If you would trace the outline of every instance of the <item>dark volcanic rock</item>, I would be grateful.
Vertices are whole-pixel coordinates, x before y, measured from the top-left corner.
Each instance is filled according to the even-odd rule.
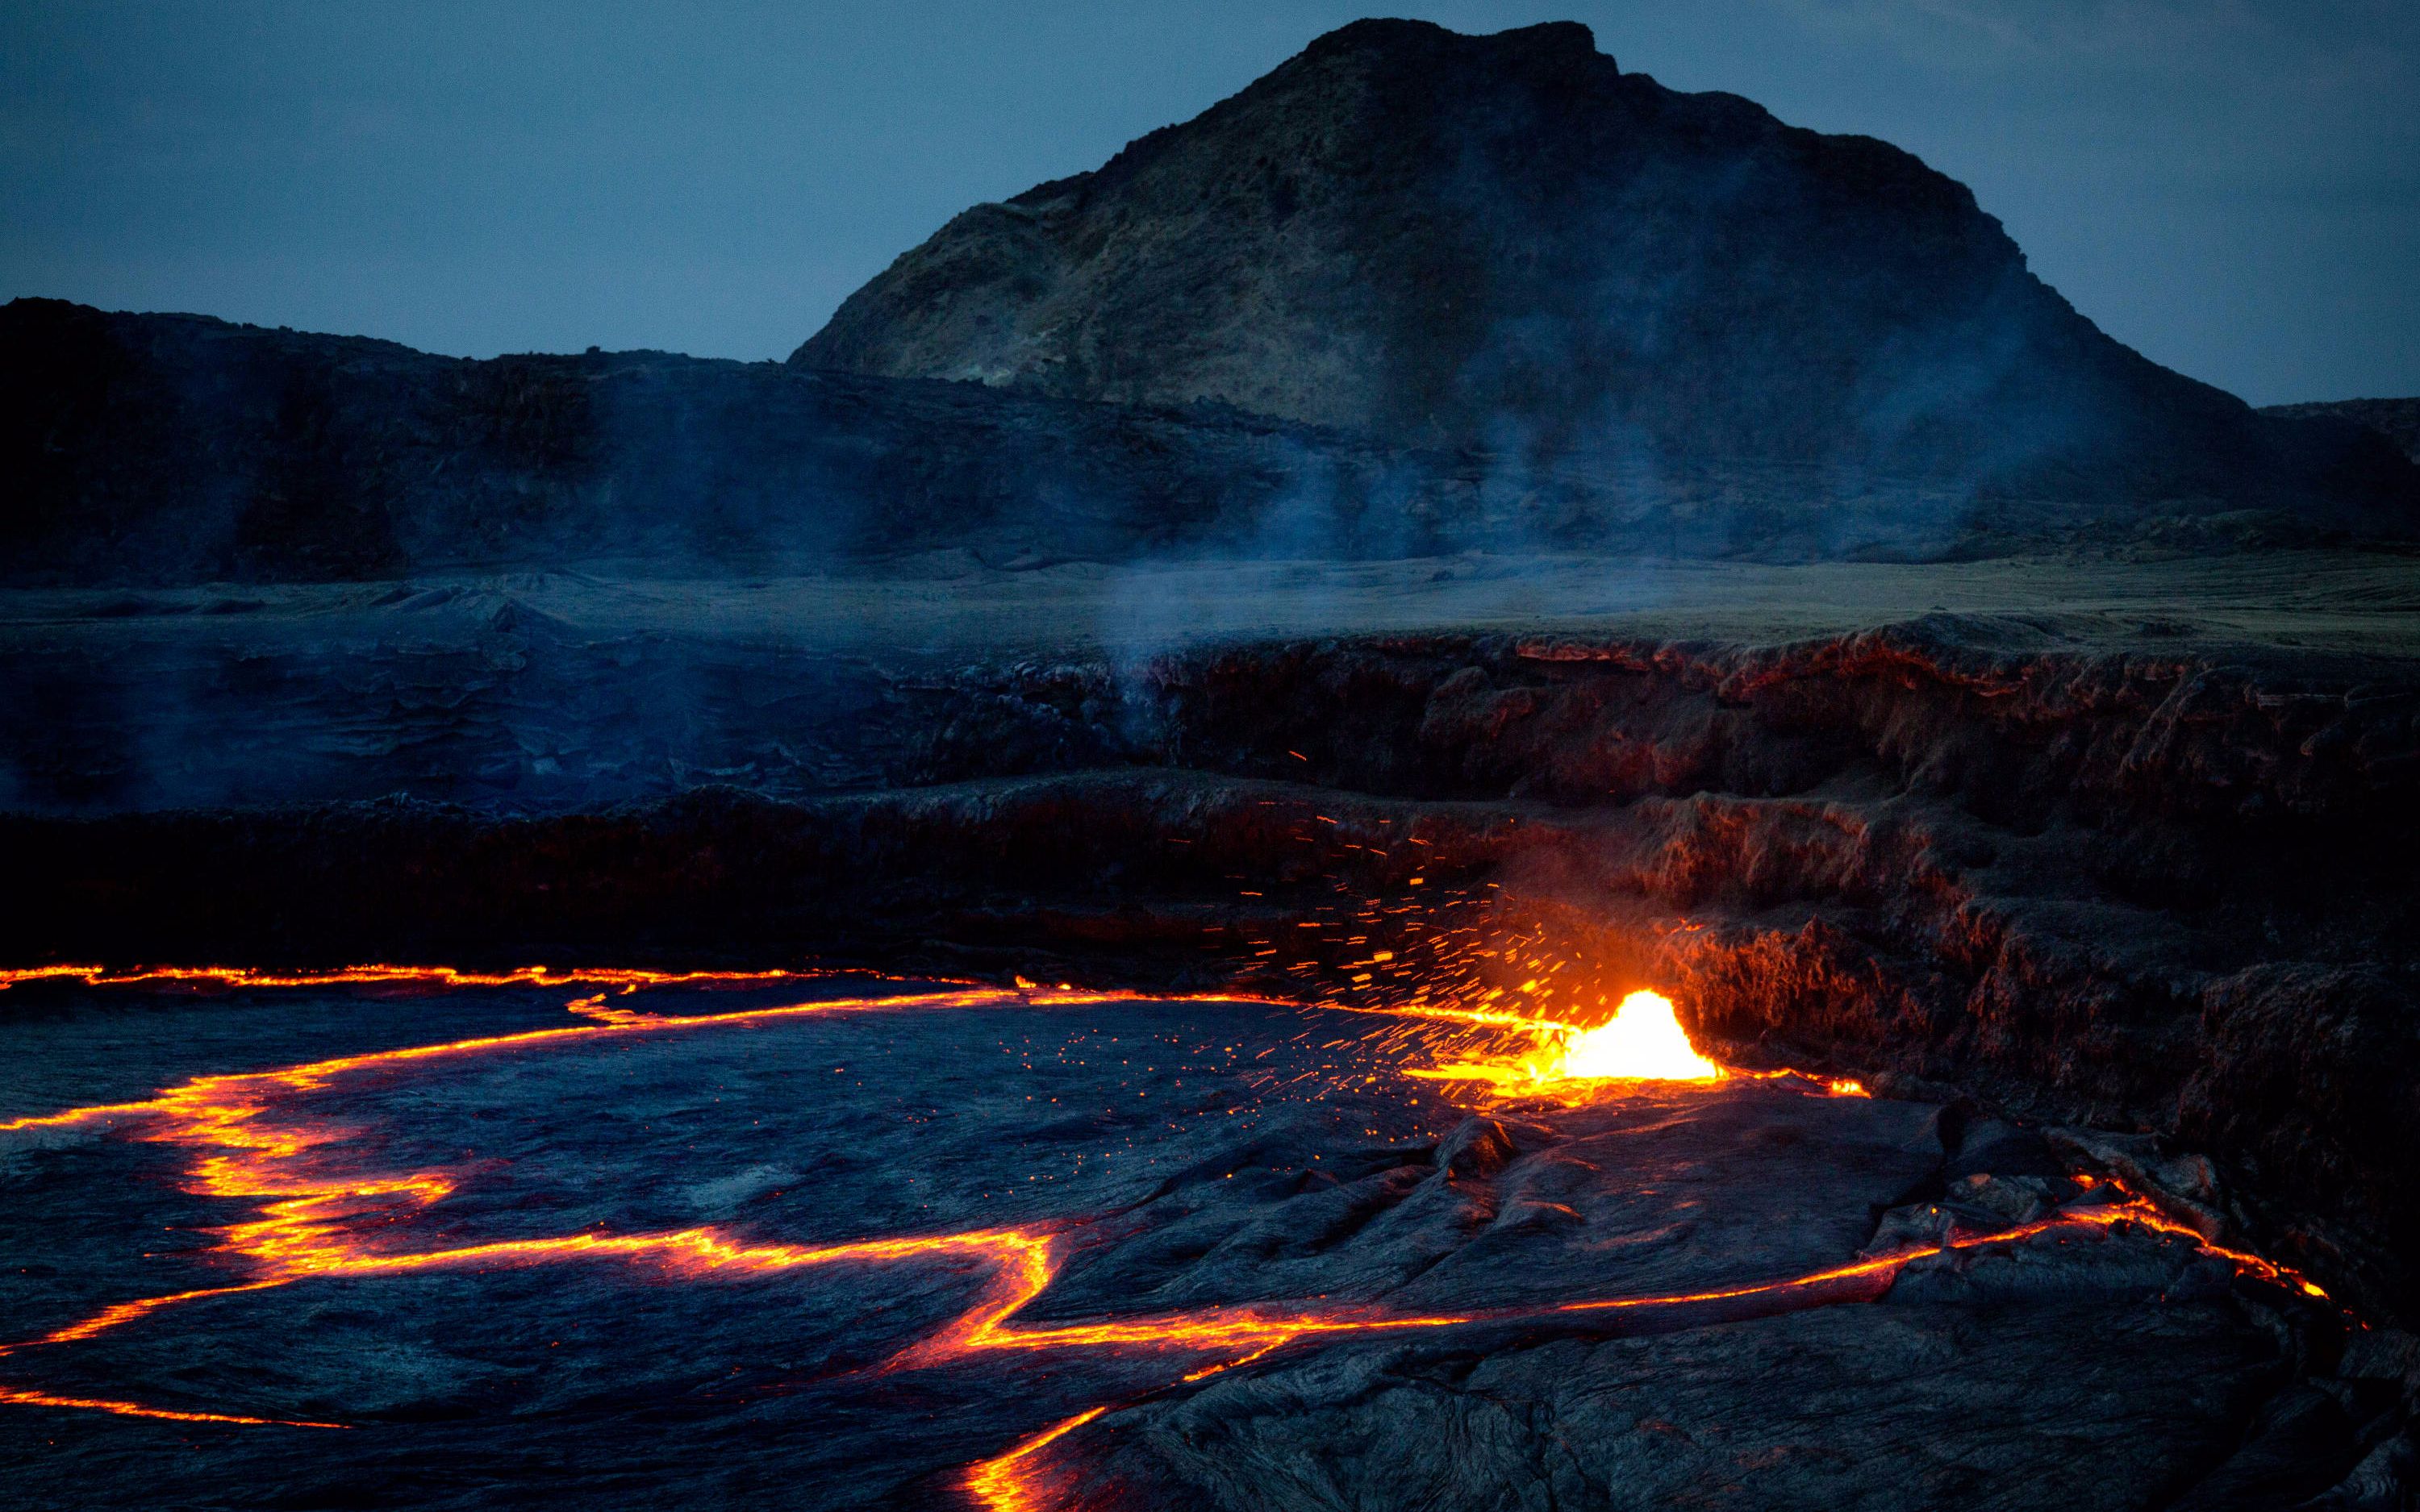
[[[2316,402],[2263,407],[2261,413],[2288,418],[2325,418],[2341,419],[2363,424],[2384,436],[2416,462],[2420,462],[2420,397],[2409,397]]]
[[[114,315],[52,301],[19,300],[0,309],[0,469],[12,482],[0,512],[0,581],[70,584],[370,579],[469,566],[610,563],[688,577],[814,570],[879,571],[945,554],[996,567],[1192,556],[1371,559],[1506,548],[1758,557],[1991,555],[2055,540],[2149,540],[2226,546],[2410,532],[2412,520],[2381,494],[2350,513],[2272,491],[2264,508],[2206,518],[2212,499],[2146,492],[2112,501],[2102,483],[2011,501],[1970,518],[1960,487],[1875,480],[1845,498],[1790,460],[1516,455],[1485,447],[1419,448],[1205,404],[1176,409],[1088,403],[987,388],[639,352],[452,361],[383,342],[238,326],[199,316]]]
[[[1733,1505],[2397,1505],[2412,1477],[2401,1421],[2420,1242],[2407,1154],[2420,1137],[2420,732],[2410,664],[2345,655],[2097,652],[2038,624],[1945,618],[1779,647],[1439,633],[1207,648],[1128,662],[1068,659],[943,670],[566,638],[524,603],[437,588],[405,619],[475,634],[243,658],[187,682],[207,719],[154,733],[146,761],[190,767],[112,794],[49,792],[55,816],[0,815],[0,849],[27,886],[0,918],[0,960],[870,964],[935,976],[1253,993],[1324,1008],[1247,1005],[1047,1045],[1025,1007],[994,1028],[834,1016],[799,1051],[756,1034],[658,1043],[644,1092],[618,1054],[534,1097],[517,1051],[452,1129],[427,1129],[435,1083],[393,1084],[396,1137],[476,1177],[432,1216],[449,1226],[743,1224],[758,1234],[923,1230],[952,1167],[967,1211],[1100,1215],[1028,1315],[1037,1324],[1237,1304],[1557,1309],[1579,1280],[1679,1297],[1644,1312],[1486,1318],[1421,1337],[1306,1339],[1205,1381],[1143,1381],[1112,1361],[972,1378],[868,1417],[854,1370],[896,1350],[946,1293],[897,1309],[888,1273],[781,1298],[799,1342],[768,1364],[766,1317],[675,1288],[527,1272],[378,1281],[306,1315],[267,1291],[50,1359],[11,1355],[0,1379],[365,1423],[334,1448],[237,1443],[165,1455],[161,1426],[0,1418],[0,1458],[47,1504],[96,1474],[175,1502],[268,1474],[300,1505],[442,1455],[464,1506],[510,1496],[502,1447],[577,1457],[591,1486],[704,1464],[752,1477],[805,1453],[834,1504],[947,1501],[946,1471],[1112,1399],[1034,1467],[1078,1505],[1514,1504],[1539,1485],[1571,1506],[1682,1494]],[[131,1097],[202,1068],[532,1026],[525,1009],[484,1024],[426,998],[288,1017],[246,992],[192,997],[166,1030],[109,992],[47,983],[0,993],[23,1104]],[[1736,1065],[1817,1073],[1566,1109],[1464,1103],[1392,1082],[1433,1021],[1373,1018],[1388,1006],[1487,1003],[1590,1018],[1642,983],[1672,992],[1691,1030]],[[0,1234],[39,1263],[0,1282],[59,1318],[204,1271],[156,1236],[213,1234],[237,1217],[168,1172],[165,1143],[59,1147],[36,1130],[1,1171]],[[1915,1263],[1893,1285],[1787,1302],[1723,1288],[2107,1202],[2074,1172],[2117,1176],[2194,1233],[2300,1265],[2380,1329],[2347,1339],[2334,1307],[2233,1273],[2181,1236],[2121,1227]],[[659,695],[691,723],[685,754],[776,749],[783,797],[643,772]],[[135,812],[210,764],[258,764],[291,795],[458,795]],[[694,1452],[625,1462],[597,1427],[674,1403]],[[604,1390],[579,1358],[643,1354]],[[1830,1076],[1861,1077],[1877,1099],[1820,1096]],[[1099,1166],[1001,1169],[1005,1151]],[[168,668],[147,652],[116,671],[132,686]]]
[[[0,309],[0,466],[10,481],[0,513],[0,580],[157,583],[383,578],[448,564],[640,561],[659,571],[741,572],[965,549],[998,566],[1075,558],[1107,560],[1251,538],[1260,515],[1314,477],[1327,499],[1322,546],[1346,555],[1450,549],[1507,528],[1459,464],[1231,411],[1114,408],[992,393],[973,386],[865,378],[652,352],[448,360],[386,342],[242,327],[201,316],[109,314],[55,301],[18,300]]]
[[[1301,1506],[1838,1508],[1842,1506],[2122,1509],[2164,1504],[2226,1441],[2211,1424],[2254,1396],[2261,1365],[2216,1310],[2129,1304],[2042,1307],[2021,1321],[1995,1310],[1980,1317],[1898,1303],[1646,1339],[1569,1340],[1481,1354],[1432,1347],[1346,1345],[1311,1361],[1235,1375],[1188,1397],[1131,1408],[1080,1432],[1067,1447],[1066,1505]],[[2279,1456],[2282,1474],[2326,1477],[2328,1458]],[[2047,1452],[2009,1454],[2011,1440],[2040,1442]],[[1760,1383],[1750,1397],[1735,1395],[1743,1379]]]
[[[1847,500],[1919,478],[1962,503],[1974,496],[2170,502],[2168,513],[2287,501],[2341,520],[2373,508],[2409,518],[2420,474],[2352,426],[2262,419],[2235,398],[2160,367],[2106,336],[2028,271],[2018,249],[1966,189],[1884,142],[1792,129],[1734,95],[1677,93],[1617,67],[1575,23],[1466,38],[1422,22],[1362,21],[1330,34],[1233,99],[1135,142],[1103,166],[964,213],[860,291],[791,360],[804,367],[969,379],[1047,393],[1151,404],[1218,398],[1250,409],[1418,440],[1650,458],[1657,468],[1746,456],[1795,464],[1804,494]]]

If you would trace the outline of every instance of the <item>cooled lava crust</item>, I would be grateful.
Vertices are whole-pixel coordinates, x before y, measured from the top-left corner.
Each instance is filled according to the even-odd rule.
[[[780,974],[650,983],[642,973],[514,972],[501,980],[389,969],[315,982],[234,972],[90,986],[70,976],[15,983],[0,1168],[10,1341],[0,1354],[0,1501],[30,1505],[942,1506],[1005,1512],[1067,1507],[1563,1504],[2132,1506],[2279,1504],[2401,1484],[2397,1336],[2361,1328],[2307,1279],[2208,1240],[2047,1138],[1958,1104],[1881,1098],[1800,1075],[1597,1085],[1473,1109],[1466,1088],[1409,1073],[1527,1031],[1431,1014],[1071,989],[957,987]]]

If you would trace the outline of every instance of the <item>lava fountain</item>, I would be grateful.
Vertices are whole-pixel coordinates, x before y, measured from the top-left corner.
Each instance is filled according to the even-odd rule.
[[[1672,1002],[1662,995],[1643,990],[1628,994],[1606,1025],[1568,1037],[1560,1044],[1559,1077],[1566,1078],[1714,1081],[1726,1075],[1722,1068],[1697,1052],[1678,1022]]]
[[[1498,1058],[1452,1062],[1410,1072],[1427,1079],[1484,1081],[1504,1096],[1557,1096],[1593,1091],[1594,1084],[1610,1081],[1714,1083],[1730,1073],[1697,1050],[1679,1023],[1670,998],[1641,989],[1623,997],[1610,1021],[1594,1028],[1542,1021],[1534,1029],[1539,1039],[1533,1050]]]

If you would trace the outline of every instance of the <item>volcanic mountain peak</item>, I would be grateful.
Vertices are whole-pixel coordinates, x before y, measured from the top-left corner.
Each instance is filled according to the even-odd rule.
[[[1879,476],[1935,478],[1967,494],[2236,501],[2345,490],[2312,481],[2363,440],[2271,425],[2232,397],[2159,367],[2106,336],[2027,270],[2022,253],[1965,187],[1886,143],[1791,128],[1736,95],[1676,93],[1599,54],[1587,27],[1566,22],[1473,38],[1421,22],[1362,21],[1332,32],[1233,97],[1132,143],[1102,166],[964,212],[848,299],[791,362],[876,375],[954,378],[1094,400],[1177,405],[1202,399],[1409,441],[1668,460],[1749,457],[1821,465],[1809,491],[1853,496]],[[2386,492],[2412,491],[2382,447],[2354,470],[2386,468]]]

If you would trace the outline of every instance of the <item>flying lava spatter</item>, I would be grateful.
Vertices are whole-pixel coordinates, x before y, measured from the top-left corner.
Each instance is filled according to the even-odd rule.
[[[380,1243],[397,1211],[425,1211],[457,1188],[444,1171],[352,1172],[332,1169],[328,1158],[349,1134],[280,1110],[282,1102],[356,1072],[568,1043],[600,1036],[688,1033],[804,1015],[929,1009],[1202,1001],[1295,1006],[1238,994],[1184,995],[970,986],[677,1016],[603,1007],[602,995],[574,1001],[582,1024],[341,1057],[269,1071],[201,1076],[145,1099],[0,1120],[0,1133],[128,1125],[144,1140],[192,1149],[190,1190],[251,1204],[257,1217],[221,1229],[217,1252],[249,1269],[243,1281],[119,1303],[36,1338],[0,1347],[7,1356],[70,1345],[189,1302],[323,1278],[585,1260],[647,1263],[671,1279],[827,1266],[977,1260],[990,1273],[980,1295],[965,1312],[877,1368],[915,1370],[985,1350],[1154,1350],[1180,1355],[1183,1380],[1199,1380],[1308,1338],[1727,1304],[1749,1307],[1809,1305],[1877,1297],[1906,1264],[1932,1256],[2131,1224],[2183,1240],[2264,1278],[2324,1299],[2316,1284],[2257,1256],[2214,1245],[2131,1193],[1994,1234],[1952,1234],[1940,1243],[1762,1284],[1701,1293],[1595,1298],[1522,1308],[1434,1315],[1398,1315],[1369,1304],[1215,1306],[1173,1313],[1019,1326],[1014,1320],[1057,1274],[1063,1227],[1030,1226],[807,1245],[754,1242],[718,1226],[622,1235],[597,1231],[413,1249]],[[1497,1028],[1522,1027],[1544,1039],[1545,1056],[1475,1075],[1498,1087],[1559,1096],[1605,1077],[1652,1076],[1710,1084],[1727,1073],[1690,1046],[1665,998],[1642,992],[1625,999],[1614,1022],[1594,1032],[1503,1012],[1421,1005],[1393,1011]],[[649,985],[793,981],[824,973],[673,973],[534,968],[483,975],[438,967],[361,966],[341,972],[280,976],[231,968],[161,968],[119,975],[84,967],[0,972],[0,984],[63,977],[98,982],[202,980],[253,986],[392,983],[419,986],[600,985],[631,992]],[[968,1471],[965,1489],[988,1512],[1039,1512],[1046,1449],[1112,1409],[1106,1403],[1066,1419]],[[199,1412],[0,1384],[0,1404],[89,1411],[192,1423],[333,1428],[344,1425],[232,1412]],[[1470,1077],[1477,1062],[1413,1074]]]

